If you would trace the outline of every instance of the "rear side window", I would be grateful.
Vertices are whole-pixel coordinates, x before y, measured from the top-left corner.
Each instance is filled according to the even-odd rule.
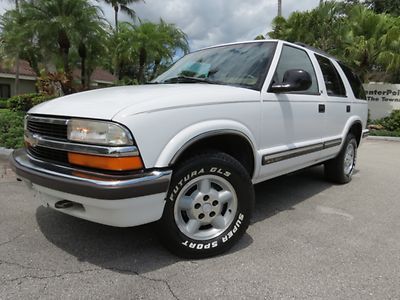
[[[324,57],[317,55],[316,56],[317,60],[321,68],[325,83],[328,95],[331,96],[346,97],[346,91],[342,80],[338,72],[335,67],[330,60]]]
[[[309,73],[311,77],[312,81],[312,85],[307,91],[301,92],[297,92],[295,93],[308,94],[318,94],[319,89],[318,86],[315,71],[312,63],[307,53],[303,50],[290,46],[284,45],[282,51],[280,59],[276,70],[274,75],[272,84],[275,83],[282,83],[285,72],[292,69],[301,69]]]
[[[366,100],[366,94],[361,81],[357,75],[349,68],[342,63],[339,62],[339,64],[346,76],[350,84],[355,97],[355,98],[360,99]]]

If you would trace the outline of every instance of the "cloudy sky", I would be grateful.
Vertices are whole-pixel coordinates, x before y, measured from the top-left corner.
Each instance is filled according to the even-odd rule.
[[[144,20],[157,21],[161,18],[167,22],[176,24],[179,27],[187,34],[190,42],[191,50],[194,50],[215,44],[229,42],[240,41],[252,39],[259,34],[268,32],[271,28],[271,21],[276,16],[277,10],[277,0],[145,0],[145,3],[136,4],[131,7],[135,10],[140,18]],[[292,12],[298,10],[300,11],[312,9],[318,5],[319,0],[282,0],[283,4],[283,12],[284,16],[288,16]],[[111,8],[100,1],[100,4],[110,22],[113,22],[113,11]],[[4,11],[10,4],[3,0],[0,0],[0,11]],[[121,20],[126,17],[121,15]]]

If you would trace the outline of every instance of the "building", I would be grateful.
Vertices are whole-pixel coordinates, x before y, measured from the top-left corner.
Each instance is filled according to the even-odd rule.
[[[7,99],[14,96],[15,86],[16,70],[15,66],[9,67],[5,65],[0,63],[0,99]],[[32,93],[36,92],[36,84],[37,76],[33,69],[30,66],[28,62],[21,60],[19,66],[20,64],[19,73],[20,71],[19,82],[19,94]],[[100,88],[115,85],[116,77],[109,72],[100,68],[96,68],[91,76],[90,88]],[[81,70],[77,69],[73,71],[74,80],[80,81],[80,71]]]

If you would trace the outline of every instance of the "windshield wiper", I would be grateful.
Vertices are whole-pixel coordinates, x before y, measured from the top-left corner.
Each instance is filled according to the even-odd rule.
[[[203,78],[184,76],[178,76],[176,77],[172,77],[165,80],[161,82],[156,82],[159,83],[200,83],[215,84],[219,84],[218,82],[212,81],[207,78]]]

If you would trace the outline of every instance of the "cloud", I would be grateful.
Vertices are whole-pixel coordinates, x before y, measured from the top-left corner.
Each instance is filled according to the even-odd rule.
[[[174,23],[188,35],[191,49],[194,50],[216,44],[254,39],[259,34],[264,34],[271,30],[271,22],[276,15],[277,11],[277,4],[278,0],[145,0],[145,3],[139,3],[131,5],[141,19],[156,22],[161,18],[170,23]],[[304,1],[294,0],[282,0],[283,4],[283,12],[284,16],[288,16],[292,12],[297,10],[302,11],[314,8],[318,5],[319,0],[308,0]],[[114,12],[112,8],[100,0],[97,4],[101,6],[107,18],[112,24],[114,21]],[[11,5],[4,1],[0,1],[0,11],[10,7]],[[127,16],[121,13],[120,20],[130,20]]]
[[[216,44],[253,39],[259,34],[268,32],[271,28],[271,21],[276,16],[277,10],[277,0],[169,0],[146,0],[146,3],[137,4],[133,6],[140,18],[145,20],[158,21],[160,17],[166,21],[175,24],[183,30],[189,37],[192,50]],[[296,10],[304,10],[311,9],[318,5],[319,0],[309,0],[305,1],[291,0],[282,0],[283,4],[283,12],[285,16]]]

